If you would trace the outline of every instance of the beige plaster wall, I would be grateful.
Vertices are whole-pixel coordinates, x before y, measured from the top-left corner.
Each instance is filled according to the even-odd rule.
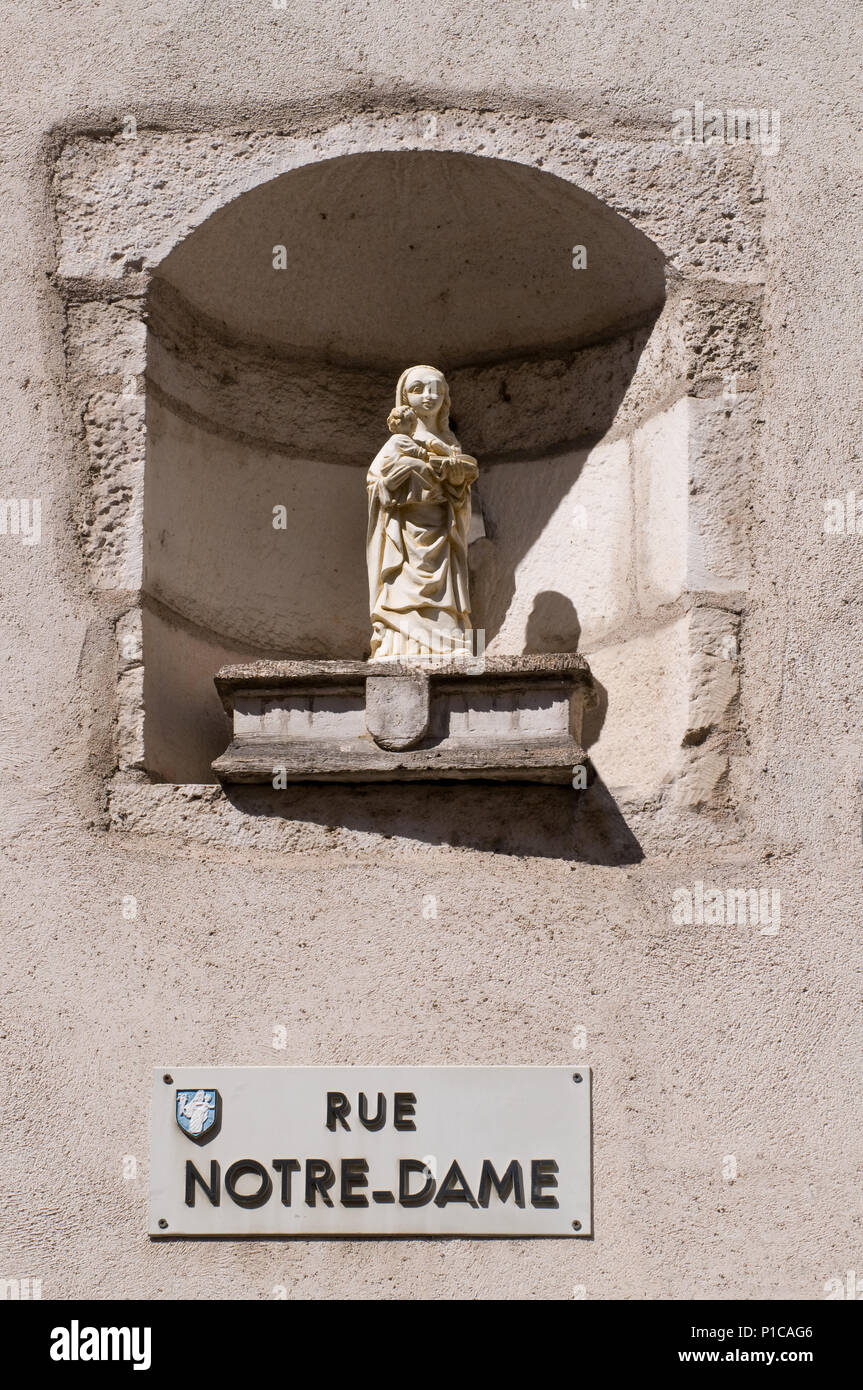
[[[859,466],[858,197],[861,146],[851,101],[853,7],[629,5],[446,5],[433,12],[302,4],[43,6],[24,0],[4,15],[0,226],[5,260],[0,332],[6,494],[42,500],[41,544],[2,535],[4,674],[0,728],[3,879],[3,1276],[42,1278],[44,1296],[268,1297],[278,1283],[298,1297],[632,1297],[822,1297],[825,1280],[860,1266],[859,891],[861,866],[860,537],[823,534],[823,499],[855,488]],[[52,168],[66,140],[83,131],[118,132],[127,112],[146,128],[188,131],[188,206],[129,205],[131,149],[91,209],[114,271],[73,254],[64,271],[89,303],[92,280],[108,275],[120,296],[139,292],[136,247],[125,229],[161,223],[162,244],[173,245],[199,209],[214,129],[232,128],[251,149],[259,132],[304,131],[310,143],[357,111],[411,113],[457,108],[465,137],[495,110],[508,133],[534,119],[524,158],[557,158],[556,119],[570,116],[585,133],[581,177],[636,219],[647,206],[680,264],[722,282],[728,257],[757,283],[764,251],[764,364],[751,421],[760,441],[744,523],[752,565],[739,633],[740,693],[726,809],[687,810],[663,838],[665,807],[629,806],[597,785],[581,802],[556,789],[360,792],[338,799],[307,789],[285,806],[227,801],[217,789],[158,787],[144,799],[134,766],[109,795],[118,623],[140,586],[140,558],[125,553],[120,524],[101,533],[112,586],[95,584],[87,552],[88,429],[138,427],[143,396],[85,421],[67,385]],[[149,1068],[158,1063],[566,1063],[575,1058],[595,1066],[595,1239],[586,1243],[148,1244],[145,1235]],[[753,201],[739,219],[722,197],[700,199],[686,152],[675,156],[675,196],[654,191],[673,110],[700,101],[780,110],[783,144],[757,174],[740,174]],[[674,923],[673,892],[695,884],[780,890],[780,932]],[[648,681],[605,719],[618,741],[649,738],[664,692]],[[622,168],[606,151],[623,128],[645,137],[644,157]],[[133,325],[114,368],[117,400],[143,349]],[[706,546],[696,563],[736,590],[737,568]],[[709,468],[737,450],[733,429],[696,455]],[[124,508],[126,481],[108,475],[99,515]],[[697,638],[721,672],[721,619]],[[138,1178],[123,1181],[123,1155],[138,1156]],[[721,152],[731,182],[749,165]],[[276,1023],[288,1028],[287,1051],[271,1048]],[[722,1178],[728,1153],[739,1163],[733,1185]]]

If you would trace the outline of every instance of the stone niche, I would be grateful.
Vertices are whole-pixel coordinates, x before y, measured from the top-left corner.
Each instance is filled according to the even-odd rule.
[[[148,786],[213,783],[232,730],[212,677],[219,668],[271,661],[363,662],[370,637],[365,574],[366,468],[383,441],[396,375],[411,361],[433,362],[448,374],[458,435],[480,463],[470,570],[475,624],[484,629],[488,660],[578,652],[589,660],[600,698],[585,718],[582,745],[617,801],[632,810],[670,806],[721,808],[731,801],[729,770],[738,730],[738,640],[748,575],[746,520],[760,341],[761,184],[750,149],[679,149],[665,132],[602,136],[565,120],[442,111],[390,117],[360,116],[333,129],[280,134],[138,132],[137,139],[81,136],[66,141],[55,172],[70,398],[82,435],[86,479],[79,531],[92,582],[113,611],[118,647],[114,804],[127,808]]]

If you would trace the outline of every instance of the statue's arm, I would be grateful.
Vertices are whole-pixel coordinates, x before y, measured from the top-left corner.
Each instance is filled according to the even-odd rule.
[[[442,478],[454,486],[459,487],[472,484],[478,478],[478,465],[475,458],[461,453],[457,448],[447,460],[440,465]]]
[[[434,477],[429,455],[425,448],[408,436],[395,435],[387,443],[374,460],[368,475],[369,486],[379,485],[378,494],[383,502],[388,501],[387,493],[395,491],[411,474],[416,474],[428,482]]]

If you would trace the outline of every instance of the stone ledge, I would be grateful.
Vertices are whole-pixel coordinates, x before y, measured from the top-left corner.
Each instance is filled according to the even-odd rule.
[[[523,741],[506,748],[493,740],[479,741],[459,749],[448,740],[439,747],[390,751],[359,739],[343,745],[322,745],[322,740],[303,742],[268,741],[248,738],[233,741],[224,754],[211,765],[221,781],[228,783],[273,783],[274,775],[284,770],[285,781],[354,782],[409,780],[464,780],[523,781],[569,785],[576,765],[583,764],[587,755],[575,739],[566,739],[559,742]]]
[[[570,783],[574,767],[586,761],[580,738],[583,709],[595,699],[590,672],[584,657],[567,653],[445,661],[264,661],[222,668],[214,680],[233,725],[233,743],[211,766],[224,783],[280,783],[307,781],[458,780],[473,779]]]
[[[389,659],[372,662],[353,660],[266,660],[225,666],[215,675],[215,685],[230,714],[232,706],[227,702],[238,689],[280,688],[284,683],[310,685],[341,685],[372,677],[414,677],[421,675],[431,681],[492,680],[551,677],[592,687],[589,664],[584,657],[575,653],[504,655],[444,660],[414,658],[408,661]]]

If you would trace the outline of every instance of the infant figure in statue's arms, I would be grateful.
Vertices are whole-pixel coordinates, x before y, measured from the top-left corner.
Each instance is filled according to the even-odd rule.
[[[402,454],[431,465],[434,476],[441,482],[445,481],[459,487],[467,480],[471,483],[476,477],[476,461],[462,454],[457,445],[449,445],[436,438],[426,438],[417,441],[413,436],[419,422],[416,414],[410,406],[396,406],[389,414],[387,422],[389,430],[395,437],[394,441]]]

